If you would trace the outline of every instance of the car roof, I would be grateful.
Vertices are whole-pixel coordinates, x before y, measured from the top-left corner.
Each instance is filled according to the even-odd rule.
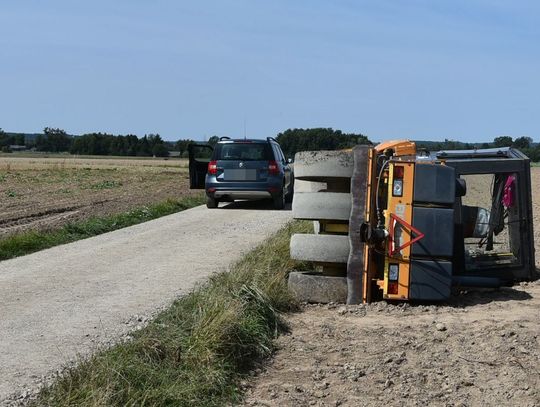
[[[221,140],[218,142],[219,144],[230,143],[262,143],[275,142],[274,140],[258,139],[224,139],[226,140]]]

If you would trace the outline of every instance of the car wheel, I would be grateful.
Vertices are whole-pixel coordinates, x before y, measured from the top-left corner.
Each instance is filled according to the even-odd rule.
[[[219,200],[211,197],[207,197],[207,201],[206,202],[207,208],[212,208],[210,209],[217,208],[219,204]]]
[[[285,205],[285,193],[284,188],[282,188],[280,193],[277,195],[273,197],[273,200],[274,208],[278,210],[284,209]]]

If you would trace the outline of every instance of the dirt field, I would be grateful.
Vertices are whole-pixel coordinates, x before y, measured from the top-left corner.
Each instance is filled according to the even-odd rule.
[[[304,306],[302,311],[289,317],[290,333],[279,338],[275,359],[250,382],[245,383],[247,390],[246,405],[253,406],[534,406],[540,406],[540,280],[500,290],[460,292],[449,303],[442,305],[390,305],[383,302],[369,305],[351,306]],[[536,263],[540,266],[540,190],[540,167],[533,169],[533,209],[535,216],[535,242],[537,253]]]
[[[161,201],[170,198],[177,198],[194,192],[189,190],[189,180],[186,160],[142,159],[110,158],[16,157],[0,156],[0,237],[28,229],[57,227],[69,221],[84,219],[92,216],[118,213],[140,206]]]

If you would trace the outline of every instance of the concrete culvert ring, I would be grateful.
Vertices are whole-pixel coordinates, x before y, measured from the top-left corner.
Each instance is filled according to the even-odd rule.
[[[345,303],[347,296],[347,281],[346,277],[338,277],[324,276],[321,274],[313,272],[292,272],[289,274],[288,285],[289,289],[293,292],[299,301],[313,303],[330,303],[328,302]]]
[[[348,260],[350,246],[348,236],[333,235],[296,234],[291,237],[290,246],[290,253],[292,259],[303,261],[310,261],[322,263],[339,263],[346,264]]]
[[[333,179],[338,178],[344,179],[351,178],[354,167],[354,163],[352,151],[306,151],[295,154],[295,178],[302,180],[320,182],[327,182]]]
[[[292,206],[293,217],[297,219],[318,220],[344,220],[348,222],[351,209],[351,198],[349,193],[329,192],[317,192],[313,193],[296,193]]]

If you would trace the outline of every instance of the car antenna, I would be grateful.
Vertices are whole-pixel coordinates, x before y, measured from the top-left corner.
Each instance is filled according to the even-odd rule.
[[[246,133],[246,120],[244,115],[244,140],[247,140]]]

